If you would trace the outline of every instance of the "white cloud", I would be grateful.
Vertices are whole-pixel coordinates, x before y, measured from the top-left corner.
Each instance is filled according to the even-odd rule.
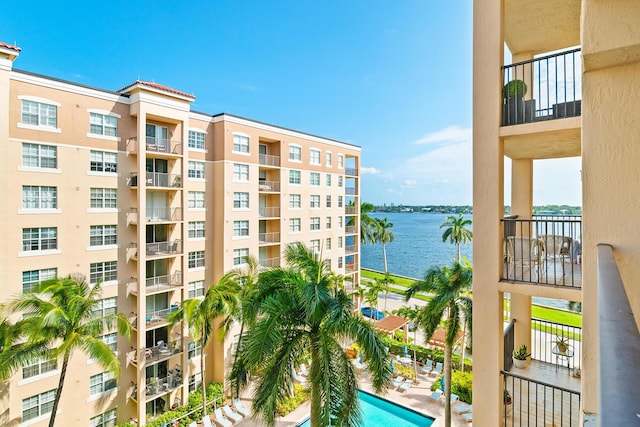
[[[417,145],[431,144],[440,142],[447,143],[458,143],[470,141],[472,136],[472,128],[463,128],[457,125],[455,125],[427,134],[413,143]]]
[[[377,175],[380,174],[380,170],[374,167],[361,167],[360,171],[362,175],[369,174],[373,175]]]
[[[404,188],[409,188],[409,189],[413,188],[417,185],[417,181],[415,180],[405,180],[401,186],[399,187]]]

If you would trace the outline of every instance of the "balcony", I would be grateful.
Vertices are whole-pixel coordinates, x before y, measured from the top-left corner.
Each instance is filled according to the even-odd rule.
[[[145,316],[145,324],[147,329],[154,329],[158,327],[165,326],[168,324],[167,318],[169,314],[177,310],[179,306],[178,304],[171,304],[171,306],[167,308],[147,312]],[[134,313],[132,313],[131,320],[131,324],[133,329],[138,329],[138,316]]]
[[[345,175],[354,177],[358,176],[358,169],[356,168],[347,168],[349,167],[345,168]]]
[[[345,248],[345,254],[347,255],[351,255],[357,252],[358,251],[358,247],[355,245],[347,245]]]
[[[181,240],[171,240],[173,241],[155,242],[145,244],[145,252],[147,258],[165,258],[181,254],[183,250]],[[138,256],[137,251],[137,244],[133,242],[129,246],[135,251],[130,258],[137,260]]]
[[[147,187],[157,188],[182,189],[182,176],[179,174],[173,174],[154,172],[146,172],[145,183]],[[138,173],[133,172],[128,179],[130,187],[138,187]]]
[[[503,102],[502,125],[507,126],[581,116],[582,75],[581,54],[580,48],[509,65],[502,68],[503,86]]]
[[[345,187],[345,195],[352,196],[358,195],[357,194],[357,188],[353,187]]]
[[[580,216],[550,216],[536,216],[531,220],[521,220],[514,217],[501,220],[504,227],[503,258],[505,262],[502,274],[501,280],[511,282],[521,282],[539,285],[546,285],[577,289],[582,287],[581,251],[582,221]]]
[[[151,277],[145,279],[145,294],[148,295],[175,290],[183,286],[181,271],[177,271],[170,275],[166,275]],[[127,289],[129,294],[138,295],[139,291],[138,286],[138,282],[136,278],[132,278],[131,282],[127,284]]]
[[[359,214],[358,213],[358,207],[356,206],[345,206],[345,215],[350,215],[350,216]]]
[[[177,156],[181,156],[183,153],[183,145],[181,141],[176,141],[162,138],[150,137],[145,137],[146,152],[152,154],[156,153],[166,155],[166,157]],[[129,154],[137,154],[140,149],[138,138],[134,136],[128,139],[126,143],[126,149]]]
[[[146,209],[146,223],[150,224],[159,223],[177,222],[182,221],[182,208],[178,207],[160,207],[154,208]],[[127,224],[137,224],[139,219],[138,210],[137,208],[131,208],[129,212],[127,212]]]
[[[259,264],[261,268],[266,268],[275,267],[280,265],[280,259],[279,257],[275,257],[273,258],[269,258],[261,259],[259,260]]]
[[[280,216],[280,208],[278,207],[260,207],[258,211],[259,217],[262,218],[279,218]]]
[[[259,183],[259,192],[264,193],[279,193],[280,191],[280,182],[276,181],[267,181],[261,180]]]
[[[280,167],[280,156],[271,155],[265,154],[259,154],[259,163],[261,166],[276,167]]]
[[[145,392],[144,391],[145,401],[149,401],[159,396],[167,393],[182,386],[182,373],[180,368],[177,366],[172,370],[170,371],[166,377],[160,378],[147,378]]]
[[[138,352],[137,350],[132,350],[136,352],[138,357],[132,359],[131,363],[138,367],[139,361],[143,361],[148,365],[166,360],[173,356],[181,354],[184,352],[182,344],[182,340],[176,340],[168,343],[166,343],[159,341],[158,345],[151,347],[144,348]]]
[[[259,245],[264,246],[264,245],[268,245],[279,244],[280,240],[280,233],[278,232],[270,232],[266,233],[259,233]]]
[[[351,235],[352,234],[357,234],[358,230],[358,227],[354,226],[346,226],[345,229],[345,234]]]

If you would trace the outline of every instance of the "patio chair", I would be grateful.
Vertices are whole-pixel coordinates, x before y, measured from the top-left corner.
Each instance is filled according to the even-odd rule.
[[[250,414],[250,410],[244,406],[240,400],[240,399],[237,398],[233,400],[233,405],[236,411],[245,417],[249,416]]]
[[[411,386],[412,385],[412,381],[411,379],[407,379],[398,389],[399,392],[404,392],[408,390]]]
[[[450,397],[450,401],[451,405],[452,405],[459,400],[459,396],[457,394],[453,393],[451,393]],[[444,404],[444,401],[443,402]]]
[[[529,282],[538,282],[540,276],[541,262],[540,264],[542,244],[539,239],[520,236],[508,236],[507,239],[507,278],[513,280],[517,280]]]
[[[461,415],[463,419],[467,422],[472,422],[472,412],[468,412]]]
[[[218,409],[215,409],[213,414],[214,420],[214,422],[222,427],[230,427],[234,424],[233,423],[223,416],[222,412],[220,408],[216,408]]]
[[[405,378],[403,376],[399,376],[395,378],[392,383],[392,388],[397,388],[404,382]]]
[[[545,275],[548,274],[549,264],[550,260],[554,265],[558,261],[560,262],[563,276],[565,275],[565,263],[571,259],[570,251],[572,240],[570,237],[558,235],[540,235],[539,238],[542,245],[543,253],[544,269]]]
[[[430,359],[428,359],[425,365],[421,370],[420,372],[423,374],[428,374],[432,371],[433,367],[433,361]]]
[[[462,404],[464,405],[459,405],[453,408],[456,413],[461,415],[462,414],[473,411],[472,410],[472,405],[468,404]]]
[[[435,401],[439,401],[442,396],[443,393],[441,389],[436,389],[430,396],[431,399]]]
[[[307,382],[306,378],[305,378],[296,371],[294,371],[293,374],[294,383],[295,382],[306,386]]]
[[[213,424],[209,415],[204,415],[202,419],[203,426],[206,427],[213,427]]]
[[[222,413],[223,411],[224,416],[233,422],[237,422],[243,419],[243,417],[241,414],[237,413],[231,409],[228,405],[224,405],[222,408]]]
[[[443,363],[441,362],[437,362],[435,368],[428,374],[432,376],[437,376],[441,374],[442,372],[443,367]]]

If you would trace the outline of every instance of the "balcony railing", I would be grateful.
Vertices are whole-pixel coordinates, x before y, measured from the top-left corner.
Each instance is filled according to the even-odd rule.
[[[182,209],[179,207],[172,208],[166,207],[159,207],[155,208],[150,208],[146,209],[146,222],[150,223],[157,222],[178,221],[182,221]],[[132,211],[138,209],[136,208],[132,208]]]
[[[170,275],[165,275],[145,278],[146,291],[158,290],[169,287],[169,288],[178,287],[182,286],[182,278],[181,271],[177,271]]]
[[[162,138],[150,137],[144,137],[146,144],[146,151],[153,153],[162,153],[178,155],[182,155],[183,147],[182,142]],[[128,139],[126,143],[126,150],[130,153],[136,153],[140,150],[138,138],[135,136]]]
[[[358,207],[356,206],[345,206],[345,214],[348,215],[357,215],[358,211]]]
[[[358,251],[358,247],[355,245],[349,245],[345,246],[345,253],[348,254],[352,254]]]
[[[345,226],[345,233],[348,234],[356,234],[357,232],[357,227],[355,226]]]
[[[182,373],[180,369],[176,367],[165,377],[161,378],[147,378],[146,383],[145,396],[145,400],[150,400],[150,399],[160,395],[165,394],[172,390],[182,386]]]
[[[161,256],[165,255],[178,254],[182,253],[182,240],[171,240],[173,241],[158,242],[148,243],[145,245],[146,251],[146,256]]]
[[[345,195],[350,195],[352,196],[357,195],[357,189],[354,187],[345,187]]]
[[[638,416],[640,412],[640,387],[636,381],[640,378],[640,366],[637,361],[640,353],[640,334],[629,300],[629,292],[636,292],[632,286],[626,290],[621,278],[611,245],[599,244],[597,248],[598,322],[599,360],[599,409],[600,425],[625,426],[637,425],[639,421]]]
[[[259,262],[260,267],[267,268],[278,266],[280,265],[280,259],[279,257],[276,257],[272,258],[260,259]]]
[[[581,260],[581,249],[582,221],[578,219],[548,219],[552,217],[542,217],[542,219],[522,220],[512,217],[501,220],[504,227],[503,253],[505,264],[501,279],[506,281],[521,282],[577,288],[581,288],[582,281]]]
[[[182,344],[182,340],[177,340],[167,343],[161,342],[160,340],[156,346],[144,348],[138,352],[136,351],[139,355],[139,359],[135,357],[132,361],[133,365],[138,365],[139,361],[144,361],[148,364],[165,360],[175,355],[181,354],[184,350]]]
[[[552,364],[566,366],[568,371],[571,372],[580,364],[582,349],[582,328],[533,318],[531,320],[532,333],[531,342],[531,359]],[[563,353],[559,352],[555,342],[559,338],[566,340],[568,344],[568,349]]]
[[[145,317],[145,322],[147,326],[154,324],[161,324],[165,322],[168,315],[174,311],[178,310],[179,304],[171,304],[170,307],[158,310],[146,312]],[[131,323],[134,328],[137,328],[138,324],[138,316],[133,312],[131,318]]]
[[[172,188],[182,188],[182,179],[181,175],[177,174],[173,174],[154,172],[146,172],[145,177],[145,183],[147,187]],[[129,181],[129,185],[133,187],[138,187],[138,173],[133,172],[130,176]]]
[[[271,155],[265,154],[259,154],[259,164],[262,165],[266,166],[279,167],[280,165],[280,156]]]
[[[275,218],[280,217],[280,208],[278,207],[260,207],[258,211],[259,215],[259,217],[264,218]]]
[[[262,244],[279,243],[280,241],[280,233],[278,232],[271,232],[267,233],[259,233],[259,243]]]
[[[509,65],[502,68],[503,82],[503,104],[502,125],[504,126],[577,116],[581,115],[582,72],[581,57],[581,48],[563,52]],[[525,82],[525,89],[521,82]],[[515,83],[509,82],[520,81]]]
[[[259,184],[259,191],[262,192],[280,192],[280,182],[276,181],[260,181]]]
[[[345,175],[348,176],[358,176],[358,169],[356,168],[345,168]]]

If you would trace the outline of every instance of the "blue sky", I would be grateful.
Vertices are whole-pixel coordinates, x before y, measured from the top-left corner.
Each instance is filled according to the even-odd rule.
[[[18,44],[23,50],[14,67],[115,91],[137,79],[153,81],[197,95],[192,109],[211,114],[226,112],[362,146],[362,200],[377,203],[416,204],[472,204],[471,142],[472,50],[472,0],[437,2],[421,0],[383,1],[379,0],[257,1],[212,0],[184,2],[148,2],[112,1],[107,3],[65,2],[67,7],[34,7],[23,2],[12,6],[12,13],[0,15],[0,40]],[[538,195],[538,203],[561,203],[575,189],[565,189],[563,193]],[[553,172],[544,173],[553,183]]]

